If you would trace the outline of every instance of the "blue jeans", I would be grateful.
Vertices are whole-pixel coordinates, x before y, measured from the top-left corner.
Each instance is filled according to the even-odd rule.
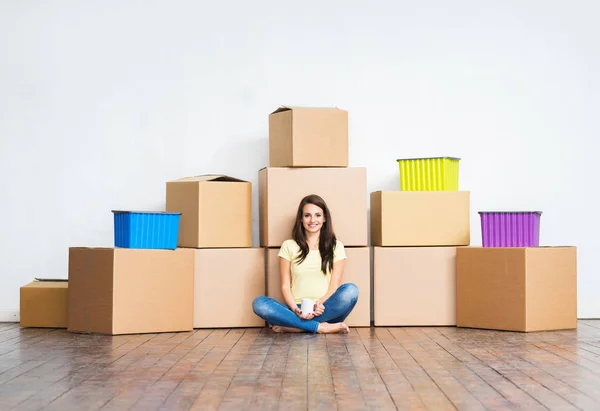
[[[253,302],[253,312],[268,323],[273,325],[297,328],[309,332],[316,333],[319,324],[323,322],[334,323],[343,322],[350,313],[358,301],[358,287],[352,283],[347,283],[340,286],[328,300],[324,304],[325,310],[323,314],[310,320],[306,320],[301,318],[286,305],[281,303],[270,297],[262,296],[256,298]]]

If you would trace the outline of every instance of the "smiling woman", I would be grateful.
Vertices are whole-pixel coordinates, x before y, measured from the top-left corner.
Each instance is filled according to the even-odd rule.
[[[347,257],[342,242],[337,240],[333,228],[331,214],[325,202],[320,196],[313,194],[303,198],[298,207],[295,223],[292,232],[293,239],[285,240],[279,251],[280,263],[281,290],[285,305],[270,297],[262,296],[255,299],[253,303],[254,312],[272,326],[274,332],[346,333],[350,330],[344,322],[358,301],[358,287],[353,283],[342,284],[344,261]]]

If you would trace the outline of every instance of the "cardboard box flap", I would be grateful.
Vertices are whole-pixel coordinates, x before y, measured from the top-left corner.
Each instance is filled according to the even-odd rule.
[[[48,288],[46,289],[55,288],[68,288],[68,280],[64,279],[36,279],[20,288]]]
[[[41,278],[34,278],[34,282],[66,282],[69,280],[67,279],[59,279]]]
[[[314,107],[292,106],[281,106],[270,114],[274,114],[287,111],[293,111],[306,110],[304,111],[313,110],[335,110],[344,111],[336,107]]]
[[[229,176],[220,174],[207,174],[203,175],[199,175],[190,177],[186,177],[179,179],[173,181],[177,182],[182,182],[186,181],[193,182],[248,182],[248,181]]]

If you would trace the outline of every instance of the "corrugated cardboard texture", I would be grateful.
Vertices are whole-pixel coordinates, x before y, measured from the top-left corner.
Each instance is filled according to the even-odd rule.
[[[368,246],[366,168],[264,168],[259,171],[259,189],[260,247],[280,247],[285,240],[291,238],[293,225],[295,220],[298,205],[304,196],[311,194],[320,195],[326,202],[332,214],[333,227],[338,239],[346,246]]]
[[[370,310],[371,304],[370,257],[370,247],[364,247],[350,248],[346,247],[345,249],[348,257],[345,263],[342,283],[353,283],[359,288],[359,299],[355,307],[344,323],[354,327],[369,327],[371,322],[371,314]],[[281,290],[281,283],[279,271],[279,258],[277,255],[280,249],[268,249],[267,254],[267,295],[285,304],[282,297]]]
[[[116,249],[115,254],[114,288],[113,333],[119,334],[150,332],[187,331],[193,329],[193,306],[194,270],[193,250],[178,249],[174,250],[138,250]],[[132,251],[143,251],[138,253]]]
[[[271,167],[284,167],[293,166],[293,155],[292,110],[276,113],[269,115],[269,163]]]
[[[223,248],[252,247],[252,184],[225,176],[211,176],[209,180],[201,177],[172,181],[166,183],[166,212],[182,212],[179,229],[178,246],[196,248]]]
[[[252,309],[252,303],[255,298],[265,294],[265,250],[261,248],[246,248],[244,249],[202,249],[194,250],[195,258],[194,309],[194,328],[264,327],[266,323],[261,318],[255,315]]]
[[[432,191],[422,192],[378,191],[370,193],[371,205],[371,245],[378,246],[462,246],[470,244],[470,191]]]
[[[348,111],[332,108],[285,107],[277,110],[269,116],[269,167],[348,167]]]
[[[525,250],[516,248],[496,249],[473,248],[469,247],[457,251],[457,325],[463,327],[488,328],[511,330],[525,330],[525,312],[526,291],[525,284]]]
[[[69,286],[70,290],[68,298],[68,331],[77,332],[90,332],[105,334],[113,334],[113,264],[114,250],[107,248],[69,248]]]
[[[198,182],[183,181],[169,182],[166,185],[166,212],[181,212],[178,237],[178,246],[183,247],[196,247],[199,243],[200,212],[199,195],[200,184]]]
[[[259,245],[262,247],[267,247],[268,240],[269,214],[268,210],[269,202],[269,197],[267,187],[267,181],[268,169],[261,169],[258,174],[258,184],[259,226]]]
[[[104,248],[70,248],[69,253],[69,288],[68,331],[108,334],[121,334],[187,331],[191,330],[193,325],[193,278],[194,260],[193,250],[180,249],[172,250],[120,249]]]
[[[569,329],[577,327],[577,251],[575,247],[561,248],[528,248],[526,256],[527,317],[527,331],[557,329]]]
[[[576,247],[504,248],[492,248],[466,247],[457,249],[457,325],[463,327],[517,331],[535,331],[577,328]]]
[[[245,182],[247,181],[233,177],[225,175],[217,174],[206,174],[204,175],[200,175],[196,176],[186,177],[176,180],[176,181],[181,182],[205,182],[209,181],[220,182]]]
[[[40,282],[34,281],[20,288],[20,325],[23,327],[36,327],[67,328],[68,300],[68,282],[54,282],[48,281]]]
[[[374,304],[374,326],[452,326],[456,324],[456,286],[455,265],[456,247],[374,247],[374,290],[373,294]]]

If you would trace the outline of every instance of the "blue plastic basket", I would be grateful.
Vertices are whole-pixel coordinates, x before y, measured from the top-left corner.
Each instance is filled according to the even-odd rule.
[[[178,240],[179,225],[181,213],[153,212],[143,212],[112,210],[114,214],[114,235],[115,247],[143,249],[176,249]]]

